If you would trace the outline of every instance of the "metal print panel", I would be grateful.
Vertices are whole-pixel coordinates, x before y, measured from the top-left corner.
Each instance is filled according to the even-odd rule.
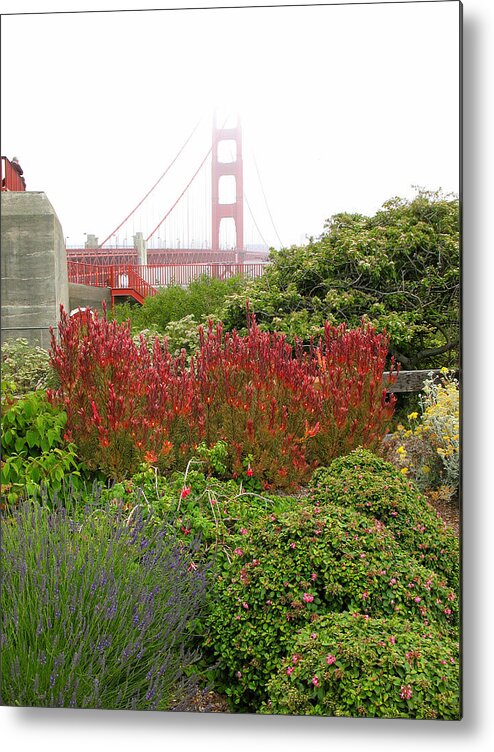
[[[372,3],[75,13],[6,13],[2,18],[2,486],[1,693],[3,705],[26,707],[457,721],[461,719],[460,396],[460,128],[461,2]]]

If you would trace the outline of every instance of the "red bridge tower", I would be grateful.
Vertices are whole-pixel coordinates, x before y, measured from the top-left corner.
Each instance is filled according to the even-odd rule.
[[[212,248],[213,254],[220,252],[220,226],[222,218],[233,218],[235,224],[236,238],[235,246],[236,250],[236,261],[242,261],[244,248],[243,227],[243,173],[241,128],[239,118],[234,127],[224,128],[217,127],[216,115],[213,124],[212,149]],[[232,175],[235,179],[235,201],[231,203],[219,203],[219,187],[221,176]],[[228,162],[219,162],[218,157],[218,143],[227,140],[234,141],[236,146],[235,160]]]

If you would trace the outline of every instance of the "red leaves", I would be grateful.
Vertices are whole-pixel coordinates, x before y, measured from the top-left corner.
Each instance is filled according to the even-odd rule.
[[[51,358],[61,382],[56,395],[68,412],[67,428],[73,435],[83,459],[117,477],[132,473],[140,461],[154,459],[165,468],[184,464],[203,438],[211,445],[222,438],[230,449],[231,472],[241,476],[245,457],[252,456],[258,479],[279,485],[295,485],[306,480],[315,465],[324,464],[359,445],[372,447],[383,434],[394,409],[394,398],[387,395],[382,379],[387,353],[387,338],[366,324],[355,330],[325,325],[324,337],[306,353],[299,342],[294,349],[280,333],[262,332],[250,314],[248,336],[224,332],[220,323],[200,330],[200,348],[188,366],[184,354],[174,358],[168,351],[166,342],[155,341],[150,351],[142,337],[137,345],[132,339],[129,327],[95,316],[82,324],[62,312],[58,345],[53,335]]]

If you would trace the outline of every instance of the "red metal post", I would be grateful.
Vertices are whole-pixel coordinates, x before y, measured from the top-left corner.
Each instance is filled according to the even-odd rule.
[[[244,249],[243,226],[243,171],[241,125],[238,119],[235,127],[229,128],[218,127],[215,117],[213,125],[212,146],[212,252],[219,252],[220,223],[222,218],[234,218],[236,233],[236,253],[242,253]],[[236,183],[236,193],[235,202],[227,204],[219,204],[219,180],[224,175],[233,175]],[[218,161],[218,143],[224,140],[234,140],[236,144],[236,158],[233,162],[224,163]]]

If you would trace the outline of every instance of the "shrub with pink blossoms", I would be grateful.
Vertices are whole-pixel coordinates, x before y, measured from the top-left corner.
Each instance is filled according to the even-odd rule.
[[[307,627],[295,637],[292,646],[298,651],[300,658],[295,665],[290,658],[282,659],[277,671],[268,682],[268,698],[261,708],[260,713],[277,714],[456,720],[460,718],[460,694],[458,665],[459,645],[436,627],[425,628],[417,622],[402,620],[397,617],[364,619],[362,615],[346,613],[322,615],[317,621],[317,639],[312,639],[311,628]]]

